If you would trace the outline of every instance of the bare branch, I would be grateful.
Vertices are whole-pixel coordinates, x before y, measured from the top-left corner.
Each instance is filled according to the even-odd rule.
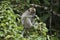
[[[53,15],[58,15],[56,16],[60,17],[60,14],[59,14],[54,11],[53,10]]]
[[[49,8],[45,6],[41,6],[36,4],[30,4],[30,6],[37,7],[44,8],[46,10]]]

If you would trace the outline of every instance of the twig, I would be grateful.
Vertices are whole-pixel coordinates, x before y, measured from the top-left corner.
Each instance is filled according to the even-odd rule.
[[[41,6],[36,4],[30,4],[30,6],[37,7],[44,8],[46,10],[49,8],[45,6]]]

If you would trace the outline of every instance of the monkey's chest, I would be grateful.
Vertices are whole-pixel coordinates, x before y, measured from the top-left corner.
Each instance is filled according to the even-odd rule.
[[[31,18],[26,18],[24,22],[24,27],[26,28],[30,28],[32,24],[32,22]]]

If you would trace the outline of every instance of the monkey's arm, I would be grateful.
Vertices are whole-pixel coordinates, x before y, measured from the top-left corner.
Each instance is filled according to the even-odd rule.
[[[30,19],[28,17],[27,20],[26,20],[28,25],[31,27],[32,25],[33,27],[33,25]]]
[[[21,22],[24,26],[24,21],[25,19],[22,15],[21,17]]]

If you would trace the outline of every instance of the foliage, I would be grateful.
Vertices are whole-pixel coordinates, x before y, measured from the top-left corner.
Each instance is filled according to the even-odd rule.
[[[22,13],[27,9],[30,7],[30,0],[15,0],[17,1],[13,0],[4,0],[6,1],[1,1],[0,4],[0,40],[48,40],[46,39],[50,40],[60,40],[58,38],[54,36],[52,37],[46,33],[49,31],[46,26],[46,23],[44,23],[46,19],[50,17],[50,13],[47,12],[47,14],[44,14],[46,12],[43,12],[43,14],[45,16],[38,16],[40,17],[37,16],[37,18],[35,20],[36,23],[35,23],[33,28],[27,31],[24,32],[28,35],[25,36],[29,35],[28,36],[27,38],[22,35],[22,31],[25,30],[22,28],[24,28],[22,24],[21,23],[21,15],[18,14],[20,13],[21,14]],[[32,0],[31,3],[40,4],[42,4],[40,2],[42,1],[40,0]],[[46,6],[47,4],[49,7],[50,4],[48,0],[43,0]],[[41,13],[37,11],[37,15],[42,14]],[[40,8],[39,11],[41,11]],[[46,10],[41,10],[44,11]],[[38,23],[38,21],[39,21],[39,22]],[[29,33],[26,33],[27,32]],[[50,39],[50,38],[51,38],[52,39]]]

